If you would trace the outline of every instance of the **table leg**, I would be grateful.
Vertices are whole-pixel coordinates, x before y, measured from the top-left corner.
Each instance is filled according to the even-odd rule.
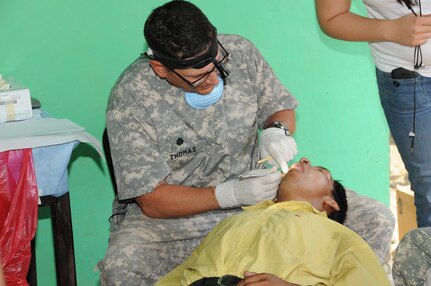
[[[33,238],[33,239],[31,242],[31,258],[29,268],[27,275],[27,281],[30,286],[37,286],[37,278],[36,263],[35,238]]]
[[[54,237],[55,258],[57,278],[57,285],[62,286],[76,286],[76,275],[74,251],[73,236],[70,203],[69,193],[67,193],[59,197],[57,202],[51,205],[52,224]]]

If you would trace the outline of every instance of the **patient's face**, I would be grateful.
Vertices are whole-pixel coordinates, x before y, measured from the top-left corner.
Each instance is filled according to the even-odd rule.
[[[321,210],[321,201],[326,197],[332,197],[331,192],[333,188],[333,180],[329,171],[323,167],[317,166],[312,166],[310,160],[302,157],[300,161],[292,165],[282,180],[278,192],[277,201],[287,201],[291,200],[302,201],[309,201],[316,209]]]

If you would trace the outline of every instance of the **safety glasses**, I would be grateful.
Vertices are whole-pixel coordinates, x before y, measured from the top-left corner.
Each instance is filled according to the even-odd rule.
[[[229,75],[230,71],[226,68],[225,64],[226,64],[229,58],[229,54],[220,42],[218,42],[220,57],[219,55],[220,60],[216,60],[218,59],[213,57],[204,60],[214,64],[214,67],[209,71],[205,73],[195,80],[194,81],[190,81],[170,67],[166,65],[165,66],[182,80],[190,86],[190,87],[195,88],[204,83],[215,70],[219,76],[223,79]],[[199,64],[195,65],[199,67]]]

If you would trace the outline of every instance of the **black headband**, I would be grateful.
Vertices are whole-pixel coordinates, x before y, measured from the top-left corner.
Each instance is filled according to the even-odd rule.
[[[187,59],[177,59],[166,56],[150,48],[148,50],[145,55],[152,59],[159,61],[163,64],[171,68],[182,69],[195,68],[197,69],[202,68],[213,62],[216,59],[218,51],[218,43],[217,38],[213,38],[215,39],[211,43],[211,45],[206,52],[199,56],[193,58]]]

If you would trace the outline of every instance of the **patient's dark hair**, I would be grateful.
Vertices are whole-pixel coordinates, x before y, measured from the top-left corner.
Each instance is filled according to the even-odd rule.
[[[401,3],[399,4],[404,4],[410,9],[412,9],[412,6],[416,4],[417,4],[417,0],[397,0],[397,2]]]
[[[348,205],[346,195],[346,191],[344,187],[339,181],[335,180],[334,180],[332,192],[332,194],[339,207],[340,211],[334,210],[327,217],[342,224],[344,223],[346,216],[347,211],[348,209]]]
[[[201,10],[193,4],[186,1],[174,0],[154,9],[147,19],[144,28],[144,36],[150,48],[166,56],[177,59],[185,59],[192,58],[206,51],[217,35],[216,29]]]

